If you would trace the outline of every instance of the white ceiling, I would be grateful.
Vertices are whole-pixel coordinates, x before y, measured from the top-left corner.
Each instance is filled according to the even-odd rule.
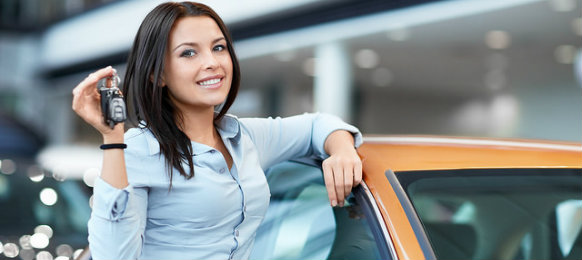
[[[557,46],[570,45],[580,48],[581,36],[576,33],[572,24],[575,18],[579,18],[581,7],[579,1],[557,0],[563,3],[577,5],[573,10],[562,12],[555,11],[552,5],[555,1],[536,1],[524,2],[516,6],[499,9],[419,24],[409,27],[409,39],[405,41],[395,41],[388,38],[389,30],[343,39],[353,55],[362,49],[370,49],[379,54],[379,66],[387,69],[393,74],[393,80],[389,86],[379,87],[372,81],[374,69],[363,69],[354,67],[355,80],[358,87],[373,88],[379,91],[397,90],[408,91],[438,92],[449,95],[472,96],[488,95],[494,92],[511,91],[521,88],[558,85],[569,85],[576,86],[572,64],[559,64],[554,57]],[[279,61],[273,51],[267,51],[255,57],[243,57],[242,66],[244,75],[243,82],[255,86],[269,86],[277,78],[282,78],[294,85],[312,85],[312,77],[305,75],[301,69],[305,60],[313,57],[313,46],[307,46],[293,51],[292,60],[285,62]],[[506,78],[506,83],[497,89],[489,89],[483,81],[493,68],[489,63],[492,57],[500,57],[506,61],[507,66],[498,68],[498,74]],[[485,42],[486,33],[492,30],[501,30],[507,32],[511,40],[508,49],[494,50],[488,47]],[[265,39],[267,43],[265,49],[270,44],[275,51],[277,47],[276,41]],[[394,24],[388,20],[377,20],[376,23]],[[242,45],[243,56],[247,47]],[[261,44],[254,40],[253,45]],[[310,37],[319,37],[316,33]],[[348,35],[352,32],[344,32]]]

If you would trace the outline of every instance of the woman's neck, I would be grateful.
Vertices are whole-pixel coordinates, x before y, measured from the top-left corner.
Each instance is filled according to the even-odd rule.
[[[211,146],[215,146],[216,143],[220,138],[215,128],[214,123],[214,109],[213,108],[202,111],[194,111],[190,110],[188,111],[182,112],[182,118],[183,120],[181,130],[187,135],[189,139],[195,142]]]

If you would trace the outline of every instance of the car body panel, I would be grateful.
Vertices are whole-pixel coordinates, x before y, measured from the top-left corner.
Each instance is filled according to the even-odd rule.
[[[374,197],[381,211],[399,259],[428,259],[433,256],[423,254],[418,241],[426,238],[417,238],[404,209],[399,201],[395,190],[399,187],[392,187],[385,174],[387,170],[396,172],[409,171],[453,169],[494,168],[582,168],[582,144],[576,143],[560,142],[498,139],[440,137],[436,136],[385,136],[383,137],[365,137],[363,145],[357,149],[363,164],[363,178]]]

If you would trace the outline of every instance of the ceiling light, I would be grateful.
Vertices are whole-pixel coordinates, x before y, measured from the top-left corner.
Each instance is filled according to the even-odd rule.
[[[576,8],[576,4],[575,0],[549,0],[549,3],[552,9],[558,12],[568,12],[572,11]]]
[[[43,249],[47,247],[49,243],[49,237],[42,233],[34,233],[30,238],[30,243],[32,247],[39,249]]]
[[[58,198],[58,196],[55,190],[51,188],[44,188],[40,193],[40,199],[42,203],[48,206],[52,206],[53,205],[57,202]]]
[[[30,242],[31,235],[24,235],[19,238],[19,243],[22,249],[30,249],[32,248]]]
[[[47,251],[39,251],[41,252],[37,253],[36,258],[38,260],[53,260],[53,257],[51,253]]]
[[[13,243],[6,243],[4,246],[4,254],[6,257],[13,258],[17,257],[19,254],[19,249],[17,245]]]
[[[86,170],[83,176],[83,180],[86,185],[90,187],[94,187],[95,180],[99,177],[100,173],[100,170],[97,168],[90,168]]]
[[[376,68],[379,63],[379,55],[374,50],[368,49],[362,49],[357,52],[354,57],[355,62],[357,66],[361,68],[367,69]]]
[[[44,178],[44,173],[42,169],[38,166],[37,165],[33,165],[29,167],[27,171],[27,174],[30,180],[34,182],[39,182],[43,180]]]
[[[9,159],[5,159],[1,161],[0,169],[0,173],[1,172],[7,175],[13,174],[16,170],[16,165],[14,161]]]
[[[55,250],[57,256],[62,256],[66,257],[67,260],[68,258],[73,256],[73,249],[70,245],[66,244],[61,244],[56,248],[56,252]]]
[[[570,45],[562,45],[557,47],[554,53],[556,61],[559,63],[564,64],[571,64],[573,63],[576,52],[576,48],[574,46]]]
[[[39,225],[34,229],[34,233],[40,233],[44,234],[49,238],[51,238],[53,235],[53,230],[50,226],[46,225]]]
[[[485,39],[486,44],[489,48],[494,49],[505,49],[509,47],[511,43],[511,38],[509,34],[505,31],[498,30],[495,30],[487,32]]]

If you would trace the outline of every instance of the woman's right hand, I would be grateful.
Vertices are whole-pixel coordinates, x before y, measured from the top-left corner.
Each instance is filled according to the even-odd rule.
[[[103,78],[112,76],[116,71],[110,66],[107,67],[94,72],[89,75],[74,88],[72,92],[73,96],[72,108],[81,118],[100,132],[104,137],[111,136],[122,137],[124,132],[123,123],[117,124],[112,130],[104,121],[101,109],[101,98],[97,89],[98,81]]]

